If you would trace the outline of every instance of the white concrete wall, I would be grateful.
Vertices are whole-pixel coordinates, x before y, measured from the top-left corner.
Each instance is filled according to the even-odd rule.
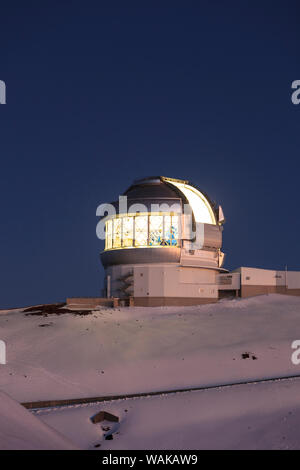
[[[147,296],[156,297],[160,297],[164,296],[164,271],[158,266],[153,266],[146,265],[142,266],[136,266],[134,269],[134,297],[149,297]]]
[[[289,290],[290,289],[300,289],[300,271],[271,270],[245,267],[241,267],[231,272],[234,273],[240,273],[241,277],[241,285],[248,286],[262,286],[285,287]]]
[[[204,298],[218,298],[218,288],[216,284],[216,271],[193,268],[182,267],[174,265],[154,266],[156,265],[146,265],[144,266],[138,266],[134,267],[134,297],[181,297]]]
[[[108,268],[107,274],[111,275],[111,295],[115,297],[120,297],[128,295],[134,295],[134,297],[167,297],[218,298],[218,290],[236,290],[240,288],[240,285],[249,286],[287,286],[288,289],[300,289],[300,272],[268,270],[264,269],[244,267],[239,268],[228,274],[218,274],[214,270],[192,267],[185,267],[173,264],[158,265],[154,264],[149,264],[145,265],[119,265]],[[131,292],[127,291],[122,295],[118,289],[122,284],[119,278],[133,271],[133,288]],[[231,284],[222,283],[221,279],[229,275],[233,276]]]
[[[180,265],[185,266],[189,266],[218,267],[219,255],[217,251],[199,250],[192,250],[182,249],[181,252]]]
[[[261,269],[257,268],[242,267],[238,269],[240,270],[235,270],[235,272],[240,271],[241,275],[241,285],[254,285],[275,286],[285,286],[285,271],[281,271]]]
[[[118,265],[114,266],[110,266],[106,271],[106,274],[111,276],[111,296],[114,297],[119,297],[126,296],[126,292],[122,295],[119,290],[119,286],[120,287],[125,284],[121,281],[119,279],[128,274],[131,273],[133,274],[133,267],[130,265]],[[132,293],[128,292],[127,294],[133,295],[133,290]]]
[[[288,289],[300,289],[300,272],[296,272],[288,271],[287,274],[287,285]]]

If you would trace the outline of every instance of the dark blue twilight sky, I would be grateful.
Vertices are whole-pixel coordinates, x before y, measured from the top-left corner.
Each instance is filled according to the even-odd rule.
[[[66,296],[98,295],[104,278],[98,255],[103,245],[95,236],[97,204],[116,199],[136,178],[158,174],[187,179],[196,184],[222,205],[227,219],[224,229],[224,250],[227,254],[226,266],[230,269],[242,265],[272,268],[300,269],[299,231],[300,107],[291,103],[291,82],[300,78],[300,7],[298,1],[226,1],[119,2],[85,1],[11,1],[1,3],[0,48],[0,78],[7,84],[7,105],[0,105],[1,209],[0,253],[0,308],[63,300]]]

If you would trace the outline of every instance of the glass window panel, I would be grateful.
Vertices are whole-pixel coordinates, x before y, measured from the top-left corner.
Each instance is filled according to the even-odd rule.
[[[148,216],[136,216],[135,219],[135,246],[147,246],[148,240]]]
[[[124,217],[123,219],[122,217],[123,227],[122,246],[125,247],[129,247],[133,246],[133,217]]]
[[[131,216],[119,217],[107,221],[105,225],[105,249],[107,250],[115,248],[138,246],[178,246],[179,228],[179,219],[177,215],[138,215],[136,216]],[[149,230],[149,237],[148,234],[148,228]]]
[[[106,222],[105,229],[105,249],[111,249],[112,247],[112,220],[110,220]]]
[[[113,220],[113,246],[114,248],[118,248],[121,247],[121,218],[117,218]]]
[[[178,244],[178,216],[165,216],[164,219],[164,235],[165,245],[170,246],[177,246]]]
[[[164,219],[164,235],[165,245],[170,246],[171,244],[171,216],[165,216]]]
[[[164,244],[163,239],[163,216],[150,216],[149,219],[149,245],[152,246],[159,246]]]
[[[171,240],[171,245],[173,246],[177,246],[178,244],[178,234],[179,230],[178,225],[178,216],[172,216],[172,220],[171,231],[172,235]]]

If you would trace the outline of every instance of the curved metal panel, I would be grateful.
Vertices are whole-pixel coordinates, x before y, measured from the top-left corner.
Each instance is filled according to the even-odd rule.
[[[219,226],[216,225],[204,224],[204,243],[203,248],[211,248],[220,249],[222,245],[222,231]]]
[[[146,248],[138,248],[118,249],[107,251],[103,251],[100,255],[102,263],[105,268],[112,265],[128,264],[128,265],[152,263],[179,263],[180,259],[180,248],[176,247],[157,247],[153,248],[150,247]]]

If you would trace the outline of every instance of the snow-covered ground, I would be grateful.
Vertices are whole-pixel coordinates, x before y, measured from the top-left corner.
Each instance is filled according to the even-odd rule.
[[[76,316],[72,315],[26,316],[21,311],[0,315],[0,338],[7,342],[7,364],[0,367],[0,389],[19,401],[26,401],[129,393],[233,382],[238,380],[279,376],[300,373],[300,367],[291,363],[291,342],[300,338],[300,297],[269,295],[249,299],[228,301],[197,307],[182,307],[103,309],[87,316]],[[243,352],[249,352],[258,359],[242,359]]]
[[[247,299],[227,300],[214,304],[192,307],[131,308],[95,310],[91,315],[81,316],[71,314],[40,316],[26,316],[22,310],[0,312],[0,338],[7,344],[7,365],[0,365],[0,389],[19,402],[122,394],[230,383],[239,381],[300,374],[300,366],[293,365],[291,343],[300,338],[300,297],[273,295]],[[214,390],[125,401],[108,405],[121,414],[120,434],[116,434],[113,441],[103,441],[100,428],[89,422],[91,407],[79,407],[39,416],[67,436],[80,447],[91,448],[97,440],[102,439],[101,447],[141,448],[160,447],[178,448],[205,447],[281,446],[300,447],[289,433],[288,443],[281,442],[282,426],[278,424],[281,416],[291,423],[291,429],[296,426],[298,407],[296,398],[300,391],[298,381],[293,379],[288,386],[283,383],[240,386],[244,388]],[[133,408],[124,418],[122,410],[124,406]],[[269,442],[257,436],[267,433],[270,438]],[[215,430],[219,430],[219,437],[213,437]],[[259,428],[252,432],[254,421]],[[283,432],[282,442],[288,438]],[[228,427],[234,431],[228,434]],[[243,431],[238,433],[239,425]]]
[[[16,449],[23,450],[42,450],[67,449],[69,450],[78,448],[65,437],[37,418],[18,403],[5,394],[0,391],[0,450],[12,450]]]
[[[241,385],[223,389],[181,393],[159,397],[139,398],[95,405],[83,405],[52,411],[42,410],[38,415],[43,421],[68,437],[81,448],[86,449],[207,449],[300,449],[299,429],[300,425],[300,379],[291,379],[287,381]],[[120,420],[118,424],[106,422],[95,425],[91,423],[90,417],[100,410],[105,410],[119,416]],[[105,440],[104,436],[113,432],[113,440]],[[110,427],[108,431],[102,431],[103,423],[105,428]]]

